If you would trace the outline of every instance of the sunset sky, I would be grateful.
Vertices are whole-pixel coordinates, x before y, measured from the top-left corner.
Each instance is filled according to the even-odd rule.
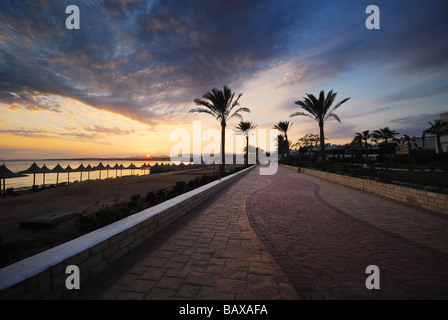
[[[242,93],[241,106],[250,108],[252,112],[244,115],[244,120],[253,121],[260,128],[270,128],[279,121],[291,120],[294,124],[288,137],[294,142],[307,133],[319,133],[318,125],[307,117],[290,118],[290,114],[300,110],[294,102],[309,93],[317,95],[321,90],[338,92],[336,101],[351,97],[337,112],[342,122],[329,121],[324,129],[329,143],[345,144],[352,140],[356,132],[388,126],[402,134],[419,136],[440,114],[448,111],[448,2],[444,0],[336,1],[332,0],[272,1],[250,0],[101,0],[1,0],[0,5],[0,159],[31,159],[85,157],[123,157],[139,155],[168,155],[175,142],[170,141],[170,133],[177,128],[191,130],[193,121],[202,120],[203,128],[219,128],[219,123],[207,115],[189,113],[194,100],[213,88],[227,85],[237,93]],[[365,25],[366,6],[376,4],[380,10],[380,30],[368,30]],[[80,30],[67,30],[65,8],[73,4],[80,8]],[[235,119],[228,124],[232,129],[239,121]]]

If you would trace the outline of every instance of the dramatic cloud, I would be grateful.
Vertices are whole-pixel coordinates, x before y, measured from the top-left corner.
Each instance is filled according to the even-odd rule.
[[[354,84],[358,77],[368,78],[373,71],[378,83],[397,77],[417,78],[419,83],[379,90],[367,98],[357,96],[350,101],[361,101],[353,112],[340,110],[348,119],[391,110],[396,103],[440,95],[448,88],[448,42],[444,40],[448,31],[448,4],[445,0],[375,1],[381,10],[381,29],[372,31],[365,29],[365,9],[371,1],[349,0],[343,1],[281,0],[197,0],[191,1],[163,0],[2,0],[0,6],[0,101],[10,109],[61,113],[60,101],[67,98],[101,110],[109,111],[152,126],[185,121],[193,100],[212,88],[227,84],[236,91],[245,86],[244,97],[263,94],[259,90],[290,90],[286,95],[278,97],[276,105],[270,106],[290,116],[288,112],[296,108],[292,102],[307,93],[309,88],[333,88],[338,91],[341,77],[350,77]],[[65,25],[65,7],[73,4],[79,7],[81,15],[81,30],[66,30]],[[83,133],[85,140],[101,134],[120,135],[132,134],[129,130],[96,126],[86,126]],[[270,86],[249,86],[257,80]],[[25,129],[17,129],[17,135],[31,134]]]
[[[166,113],[168,118],[182,104],[188,103],[213,86],[221,86],[226,83],[240,84],[274,59],[281,59],[288,41],[288,27],[294,24],[294,17],[287,12],[294,7],[298,13],[298,4],[290,3],[280,6],[258,1],[200,1],[190,2],[168,1],[79,1],[82,22],[80,30],[70,31],[64,28],[66,1],[23,1],[19,4],[7,1],[3,4],[2,17],[0,24],[2,46],[1,55],[0,100],[14,108],[20,100],[29,108],[46,109],[33,98],[33,93],[73,98],[91,106],[121,114],[137,120],[153,124]],[[158,108],[164,108],[164,113],[157,112]]]

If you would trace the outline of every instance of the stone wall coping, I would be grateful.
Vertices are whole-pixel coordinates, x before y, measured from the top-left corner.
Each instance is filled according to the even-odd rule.
[[[108,225],[50,249],[12,264],[0,269],[0,291],[10,287],[38,274],[63,261],[96,245],[141,223],[148,219],[165,211],[201,193],[202,192],[228,180],[237,175],[253,168],[253,165],[233,174],[214,181],[188,192],[166,201],[158,205],[149,208]]]

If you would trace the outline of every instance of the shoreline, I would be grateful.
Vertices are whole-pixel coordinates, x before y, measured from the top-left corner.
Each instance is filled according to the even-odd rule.
[[[56,183],[37,184],[33,186],[7,188],[7,189],[12,189],[12,192],[6,194],[6,198],[14,197],[19,196],[23,193],[24,194],[33,193],[55,188],[66,187],[76,184],[81,183],[92,181],[107,181],[115,179],[125,178],[130,177],[142,177],[152,175],[162,175],[173,174],[183,172],[191,172],[204,169],[203,165],[202,167],[198,168],[185,169],[179,170],[173,170],[164,172],[160,172],[125,175],[113,177],[88,179],[81,180],[75,180],[68,182],[64,181],[60,182],[56,185]],[[0,194],[3,198],[3,189]]]

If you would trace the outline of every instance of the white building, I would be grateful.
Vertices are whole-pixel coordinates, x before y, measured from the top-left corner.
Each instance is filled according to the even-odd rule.
[[[440,141],[441,139],[441,148],[444,153],[448,152],[448,133],[444,133],[446,134],[441,135]],[[446,112],[439,115],[441,118],[435,121],[445,122],[448,123],[448,112]],[[439,153],[438,147],[436,143],[436,153]]]

